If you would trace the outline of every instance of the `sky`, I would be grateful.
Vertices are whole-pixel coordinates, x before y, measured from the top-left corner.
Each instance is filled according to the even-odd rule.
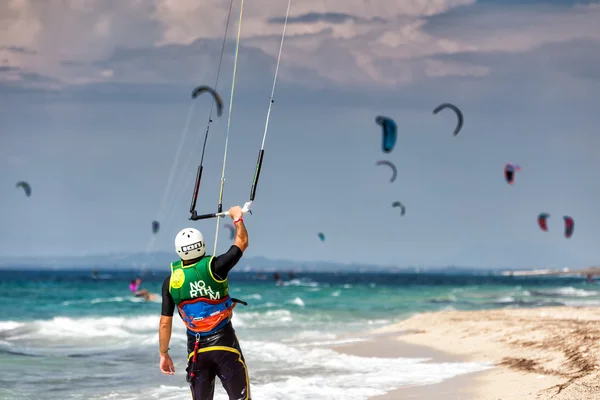
[[[585,267],[599,262],[600,136],[600,2],[592,1],[408,0],[292,0],[253,214],[245,217],[250,242],[246,255],[302,261],[327,261],[399,266],[450,265],[477,267]],[[212,252],[217,220],[189,221],[189,206],[211,105],[208,94],[192,100],[190,91],[200,84],[215,87],[224,100],[224,113],[211,124],[197,209],[201,213],[217,211],[230,103],[240,1],[234,0],[220,70],[219,63],[230,2],[223,0],[10,0],[0,4],[0,256],[56,256],[148,251],[174,251],[174,236],[182,228],[195,227],[203,232]],[[279,0],[249,0],[244,3],[222,199],[225,208],[246,202],[263,136],[287,4]],[[382,130],[374,121],[378,114],[395,119],[398,127],[397,143],[392,153],[382,153]],[[457,119],[450,109],[433,116],[432,110],[445,101],[458,105],[466,118],[460,134],[452,136]],[[505,182],[502,170],[510,162],[521,165],[513,186]],[[232,243],[221,219],[217,251],[224,252]],[[540,212],[550,213],[549,232],[540,231],[536,221]],[[377,160],[393,161],[399,177],[391,184],[389,167],[374,165]],[[575,218],[573,237],[564,238],[564,215]],[[29,199],[14,184],[26,179],[33,188]],[[404,217],[390,204],[399,200],[407,207]],[[153,236],[150,222],[160,220],[161,231]]]

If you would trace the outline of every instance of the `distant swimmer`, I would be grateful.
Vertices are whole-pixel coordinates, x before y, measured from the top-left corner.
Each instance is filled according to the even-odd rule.
[[[593,284],[595,283],[593,279],[593,275],[590,273],[589,272],[586,276],[586,280],[591,283]]]
[[[159,327],[160,370],[165,374],[173,375],[175,371],[173,362],[168,352],[172,331],[173,314],[176,308],[186,327],[188,356],[187,375],[186,379],[190,386],[193,399],[213,400],[215,379],[218,376],[230,399],[251,399],[247,367],[231,321],[233,310],[237,303],[247,304],[229,296],[228,273],[237,265],[248,245],[248,236],[243,220],[242,208],[237,206],[230,209],[229,213],[235,227],[234,243],[226,253],[219,256],[206,255],[206,243],[201,232],[192,228],[186,228],[179,232],[175,239],[175,248],[180,260],[171,264],[171,275],[164,280],[162,288],[162,309]]]
[[[282,284],[281,277],[280,279],[280,274],[277,272],[275,272],[273,276],[274,279],[276,283],[276,285],[281,286]]]
[[[141,282],[141,278],[137,278],[136,280],[132,280],[130,283],[129,288],[132,293],[135,297],[144,297],[146,301],[147,300],[150,300],[155,297],[145,289],[140,290]]]

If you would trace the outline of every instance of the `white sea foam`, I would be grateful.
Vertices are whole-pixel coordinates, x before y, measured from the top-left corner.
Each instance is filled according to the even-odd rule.
[[[0,321],[0,332],[11,330],[18,328],[25,325],[24,323],[21,323],[13,321]]]
[[[501,297],[496,300],[497,303],[511,303],[515,301],[515,300],[513,297],[509,296],[503,296],[505,297]]]
[[[142,297],[138,297],[130,296],[125,297],[119,296],[107,298],[100,298],[77,300],[63,301],[61,304],[64,306],[87,304],[114,303],[126,302],[137,303],[149,302],[156,303],[161,303],[163,297],[156,295],[152,300],[146,300]]]
[[[529,290],[534,294],[546,296],[554,296],[577,297],[586,297],[597,296],[599,293],[596,291],[587,290],[583,289],[579,289],[572,287],[564,287],[560,288],[547,289],[535,290]]]
[[[489,369],[490,365],[475,363],[432,363],[425,359],[359,357],[340,353],[330,349],[310,348],[252,340],[240,342],[250,371],[252,397],[259,399],[286,400],[343,398],[353,400],[365,400],[371,396],[381,395],[389,391],[403,386],[431,384],[459,375]],[[140,390],[123,390],[90,397],[90,399],[121,399],[135,400],[153,398],[176,400],[189,399],[189,388],[184,384],[177,386],[158,385]],[[223,400],[228,399],[221,387],[217,382],[215,393],[215,400]],[[184,379],[180,374],[179,379]]]
[[[320,324],[314,314],[306,315],[283,309],[264,309],[255,311],[234,313],[234,326],[246,332],[240,336],[241,344],[250,372],[253,397],[259,399],[328,399],[332,398],[365,399],[405,385],[431,384],[454,376],[487,368],[484,364],[454,364],[424,363],[425,359],[366,358],[339,353],[327,347],[336,344],[359,342],[365,339],[354,337],[339,337],[329,329],[334,324],[344,328],[344,324],[324,318]],[[158,344],[158,315],[147,316],[79,318],[60,317],[23,323],[12,321],[0,321],[0,332],[5,333],[0,346],[9,351],[35,355],[111,354],[115,357],[149,357]],[[180,371],[174,378],[158,374],[156,360],[152,362],[136,362],[136,374],[146,374],[151,378],[144,386],[134,387],[109,386],[104,390],[95,390],[93,394],[84,387],[73,388],[73,398],[83,395],[89,399],[122,399],[138,400],[152,398],[178,400],[189,399],[189,389]],[[184,370],[183,361],[176,358],[179,353],[185,354],[185,330],[180,320],[174,324],[172,346],[178,371]],[[267,333],[274,328],[288,331],[283,335],[287,340],[273,339]],[[382,318],[369,321],[355,321],[364,328],[365,323],[380,325],[391,322]],[[222,388],[217,384],[215,400],[227,398]],[[297,312],[303,313],[304,302],[297,296],[291,302],[300,307]],[[312,325],[302,325],[304,321],[314,321]],[[286,328],[290,323],[294,328]],[[258,328],[256,333],[250,329]]]
[[[297,305],[301,307],[304,307],[305,305],[304,301],[299,297],[296,297],[292,300],[288,301],[288,303]]]
[[[311,280],[305,279],[294,279],[287,281],[283,282],[284,287],[285,286],[299,286],[314,287],[318,287],[320,283]]]

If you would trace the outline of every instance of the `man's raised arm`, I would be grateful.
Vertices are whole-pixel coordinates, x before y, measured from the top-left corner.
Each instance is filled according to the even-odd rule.
[[[248,245],[248,234],[244,224],[243,218],[243,213],[241,207],[235,206],[230,209],[230,215],[236,228],[236,231],[234,241],[234,245],[240,248],[243,252],[247,249]]]

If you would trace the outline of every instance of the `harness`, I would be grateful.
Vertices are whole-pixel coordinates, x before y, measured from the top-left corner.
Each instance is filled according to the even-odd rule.
[[[215,299],[201,298],[182,301],[177,307],[182,320],[190,334],[195,335],[199,337],[211,335],[223,327],[231,320],[233,310],[238,302],[247,306],[247,303],[238,299],[232,298],[227,294],[223,299]]]

